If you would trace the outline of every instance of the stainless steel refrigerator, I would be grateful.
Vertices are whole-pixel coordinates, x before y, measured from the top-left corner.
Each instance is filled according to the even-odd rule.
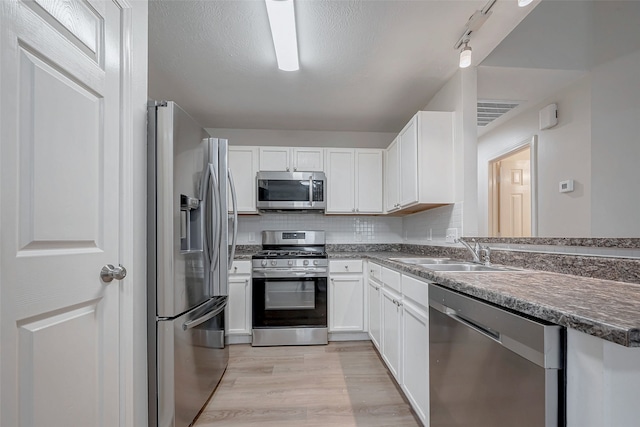
[[[229,205],[235,205],[235,193],[228,166],[228,140],[211,138],[201,126],[174,102],[150,101],[148,108],[148,354],[149,376],[149,425],[153,427],[181,427],[190,425],[217,386],[227,366],[229,348],[225,345],[224,322],[228,291],[228,272],[233,256],[238,215],[229,215]],[[231,204],[227,199],[227,185],[231,186]]]

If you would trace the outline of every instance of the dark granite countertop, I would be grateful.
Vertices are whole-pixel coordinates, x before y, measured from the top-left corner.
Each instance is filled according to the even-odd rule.
[[[434,282],[443,286],[517,312],[595,336],[628,347],[640,347],[640,285],[627,283],[534,270],[526,270],[511,272],[433,272],[418,266],[404,264],[389,259],[400,257],[416,257],[416,253],[392,252],[329,252],[330,259],[369,259],[384,265]]]

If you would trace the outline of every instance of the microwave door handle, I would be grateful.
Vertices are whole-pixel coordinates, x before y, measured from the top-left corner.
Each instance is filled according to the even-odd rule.
[[[313,176],[310,176],[309,179],[309,198],[310,206],[313,206]]]
[[[232,242],[231,249],[229,253],[228,267],[229,271],[232,267],[232,266],[235,255],[236,246],[237,242],[238,220],[237,197],[233,178],[232,174],[231,169],[228,169],[228,176],[231,193],[232,204],[233,208],[233,225]]]

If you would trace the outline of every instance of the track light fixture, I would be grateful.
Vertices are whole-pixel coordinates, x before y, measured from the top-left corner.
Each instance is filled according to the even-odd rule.
[[[459,66],[461,68],[466,68],[470,66],[471,65],[472,49],[468,44],[470,40],[465,40],[464,43],[464,48],[460,51]]]
[[[457,50],[464,46],[460,52],[459,65],[460,68],[468,68],[471,64],[472,49],[469,45],[472,33],[476,33],[486,21],[492,13],[491,9],[498,0],[489,0],[482,9],[476,10],[468,20],[465,26],[462,34],[458,40],[454,45],[454,49]]]

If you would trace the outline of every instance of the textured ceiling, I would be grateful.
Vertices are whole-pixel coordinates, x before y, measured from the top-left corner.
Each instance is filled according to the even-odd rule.
[[[284,72],[277,69],[264,3],[260,0],[151,0],[149,6],[149,94],[152,99],[173,99],[188,111],[205,127],[228,128],[398,132],[415,112],[425,106],[430,99],[457,70],[458,54],[453,48],[470,16],[487,1],[446,0],[296,0],[296,14],[301,70],[297,72]],[[498,0],[488,21],[472,38],[475,64],[488,55],[531,9],[517,7],[515,0]]]

